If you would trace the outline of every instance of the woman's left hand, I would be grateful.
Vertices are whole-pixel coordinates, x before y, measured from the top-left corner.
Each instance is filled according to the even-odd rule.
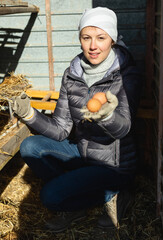
[[[108,92],[107,90],[106,95],[108,101],[104,104],[102,106],[98,112],[94,112],[94,113],[89,111],[87,107],[85,106],[80,110],[83,114],[83,116],[84,118],[89,120],[91,119],[97,121],[104,119],[110,116],[111,116],[111,115],[117,106],[118,104],[118,100],[116,96],[109,91]]]

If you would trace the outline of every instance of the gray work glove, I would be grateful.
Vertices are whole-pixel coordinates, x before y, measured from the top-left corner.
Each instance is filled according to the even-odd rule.
[[[11,99],[12,101],[11,105],[13,112],[19,116],[19,117],[23,118],[30,117],[32,115],[33,109],[30,104],[30,98],[25,94],[27,93],[23,92],[18,96],[14,97]]]
[[[92,120],[90,119],[97,121],[104,119],[110,116],[113,112],[117,106],[118,104],[118,100],[116,96],[109,91],[106,92],[106,97],[108,101],[104,104],[102,106],[98,112],[94,112],[94,113],[89,111],[87,107],[85,105],[80,111],[85,114],[83,114],[83,117],[88,120]]]

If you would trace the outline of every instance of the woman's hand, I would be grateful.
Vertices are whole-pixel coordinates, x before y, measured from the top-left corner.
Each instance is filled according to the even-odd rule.
[[[111,116],[111,115],[117,106],[118,104],[118,100],[116,96],[109,91],[106,92],[106,97],[108,101],[104,104],[102,106],[99,111],[94,113],[89,111],[87,107],[85,106],[80,110],[83,114],[83,116],[84,118],[89,120],[90,119],[97,121],[104,119],[110,116]]]
[[[19,117],[24,118],[30,117],[33,111],[33,109],[30,104],[30,99],[26,94],[25,92],[22,92],[20,96],[13,97],[12,100],[11,106],[14,113],[18,115]]]

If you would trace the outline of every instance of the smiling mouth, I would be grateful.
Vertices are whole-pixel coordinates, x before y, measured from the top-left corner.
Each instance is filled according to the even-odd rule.
[[[99,53],[89,53],[90,57],[93,58],[97,58],[99,55]]]

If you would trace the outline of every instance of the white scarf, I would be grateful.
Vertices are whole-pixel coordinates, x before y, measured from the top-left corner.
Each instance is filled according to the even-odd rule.
[[[90,64],[86,59],[84,56],[81,60],[81,65],[83,69],[83,76],[82,76],[86,82],[89,87],[95,83],[96,82],[102,79],[106,73],[112,65],[115,59],[115,53],[112,48],[108,56],[104,61],[97,65]]]

